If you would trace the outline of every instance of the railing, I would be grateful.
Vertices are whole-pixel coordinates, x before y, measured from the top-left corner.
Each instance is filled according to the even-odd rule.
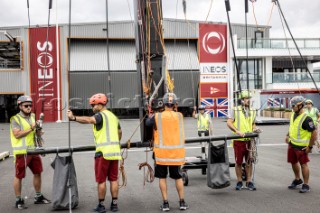
[[[312,80],[309,74],[305,72],[301,73],[273,73],[273,83],[278,83],[291,82],[289,83],[298,82],[312,82]],[[312,73],[312,76],[315,82],[319,82],[320,80],[320,73]]]
[[[270,49],[279,49],[296,48],[292,39],[278,39],[275,38],[271,39],[256,39],[258,40],[252,39],[248,39],[248,48],[253,49],[259,49],[263,48]],[[302,39],[295,39],[296,42],[299,48],[320,48],[320,38],[306,38]],[[238,39],[238,48],[241,49],[246,48],[246,39]]]

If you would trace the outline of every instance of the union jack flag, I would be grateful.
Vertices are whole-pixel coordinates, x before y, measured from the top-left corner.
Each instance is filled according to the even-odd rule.
[[[228,115],[228,98],[202,98],[201,101],[201,105],[204,105],[205,107],[205,113],[209,114],[212,117],[227,117]]]
[[[284,106],[285,100],[280,98],[268,98],[267,103],[268,107],[279,108],[279,107],[284,108]]]
[[[217,106],[217,117],[227,117],[228,115],[228,98],[217,98],[217,102],[216,100]]]
[[[201,101],[201,105],[205,106],[205,113],[209,114],[211,117],[215,117],[215,105],[214,107],[215,99],[213,98],[202,98]]]

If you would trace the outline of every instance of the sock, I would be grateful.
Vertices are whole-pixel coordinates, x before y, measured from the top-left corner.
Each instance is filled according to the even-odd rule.
[[[112,205],[117,205],[117,198],[112,198]]]
[[[21,197],[22,196],[16,196],[16,201],[22,200]]]
[[[104,199],[99,199],[99,204],[102,205],[103,205]]]
[[[181,201],[179,202],[184,202],[184,198],[183,198],[179,200]]]
[[[168,200],[164,200],[163,202],[164,204],[168,203]]]
[[[43,194],[40,192],[36,192],[36,195],[34,196],[39,197]]]

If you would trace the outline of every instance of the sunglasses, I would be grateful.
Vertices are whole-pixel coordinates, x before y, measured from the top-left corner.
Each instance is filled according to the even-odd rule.
[[[32,107],[31,103],[30,105],[22,105],[23,107],[28,108],[30,107],[31,109]]]

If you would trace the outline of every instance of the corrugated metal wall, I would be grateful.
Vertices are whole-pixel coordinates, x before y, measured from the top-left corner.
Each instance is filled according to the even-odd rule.
[[[79,38],[105,38],[107,37],[106,32],[104,29],[106,29],[106,23],[91,23],[89,24],[78,24],[72,25],[71,29],[71,33],[72,37]],[[109,25],[109,38],[117,38],[126,39],[130,38],[133,39],[134,37],[134,23],[132,22],[122,22],[118,21],[120,22],[110,22]],[[68,25],[63,25],[65,32],[68,32]]]
[[[0,28],[0,31],[7,31],[10,35],[14,37],[21,36],[21,29],[19,28]],[[9,41],[9,39],[3,34],[5,33],[0,33],[0,41]]]
[[[189,41],[189,46],[187,41],[186,40],[182,41],[177,40],[175,41],[166,41],[165,43],[167,52],[168,60],[168,69],[171,70],[199,70],[199,64],[197,52],[197,41],[193,40]]]
[[[71,42],[71,46],[70,61],[71,59],[70,70],[73,71],[95,71],[108,70],[108,66],[107,47],[106,40],[87,40],[73,39]],[[135,57],[135,46],[134,41],[118,40],[113,40],[109,42],[110,64],[110,70],[124,71],[131,70],[136,70]]]
[[[108,97],[110,97],[109,90],[108,72],[72,72],[70,75],[71,88],[70,86],[70,106],[74,109],[91,109],[90,105],[88,104],[88,100],[93,94],[100,93],[109,94]],[[137,96],[139,96],[138,92],[137,73],[135,72],[126,72],[119,71],[115,72],[110,72],[111,78],[112,108],[138,108],[138,100]],[[197,93],[199,78],[199,71],[170,71],[171,78],[174,78],[175,83],[175,87],[174,91],[179,99],[179,106],[184,107],[193,107],[193,99],[197,98]],[[110,101],[107,106],[110,107]]]
[[[73,39],[71,43],[71,71],[108,71],[107,56],[107,45],[105,40],[87,40]],[[167,41],[165,42],[168,58],[168,70],[199,70],[199,65],[197,53],[197,45],[195,40],[191,40],[188,47],[187,41]],[[110,71],[121,71],[136,70],[135,57],[136,54],[134,41],[120,40],[113,40],[109,42],[110,62]]]
[[[164,31],[163,29],[164,38],[174,38],[178,39],[185,38],[198,38],[199,34],[199,24],[196,22],[187,22],[183,20],[173,20],[168,19],[163,21],[163,25]]]
[[[21,71],[12,71],[10,72],[0,72],[0,93],[18,93],[25,92],[22,85],[26,85],[21,81],[23,80],[22,75],[23,77],[23,72]]]
[[[107,72],[71,72],[70,75],[70,95],[71,101],[70,103],[71,107],[79,109],[89,109],[91,108],[88,103],[88,99],[94,94],[98,93],[102,93],[109,94],[109,83],[108,79],[109,73]],[[138,95],[137,80],[137,72],[124,72],[118,71],[116,72],[110,72],[111,80],[112,106],[114,108],[138,108],[138,102],[135,95]],[[110,101],[107,106],[110,107]],[[110,98],[110,95],[107,96]]]
[[[190,107],[194,106],[194,100],[197,99],[197,94],[198,88],[200,71],[195,71],[185,70],[183,71],[170,71],[170,77],[175,80],[174,81],[175,89],[174,87],[174,92],[180,100],[179,101],[178,105],[181,107]]]
[[[70,90],[71,106],[81,109],[89,109],[88,100],[93,94],[101,92],[108,93],[109,89],[107,59],[107,47],[106,40],[73,39],[71,43],[71,67],[70,82],[71,86]],[[109,42],[110,54],[110,62],[111,88],[113,108],[138,108],[138,84],[135,60],[135,45],[133,40],[112,40]],[[199,79],[199,64],[197,54],[197,48],[196,41],[193,40],[189,42],[189,48],[187,41],[175,41],[171,40],[166,42],[166,48],[169,62],[168,67],[171,74],[171,78],[175,80],[175,91],[180,99],[179,106],[193,106],[193,98],[196,98],[197,90]]]

